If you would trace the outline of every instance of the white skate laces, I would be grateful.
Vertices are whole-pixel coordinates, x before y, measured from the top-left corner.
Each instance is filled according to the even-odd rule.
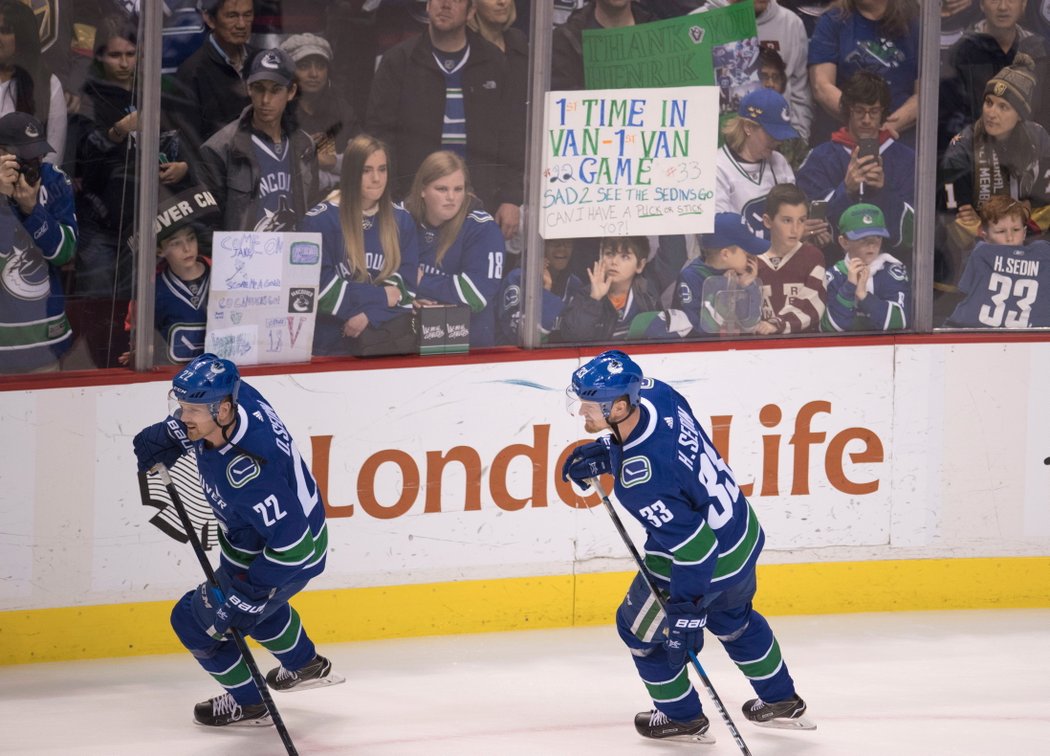
[[[663,712],[657,709],[651,711],[649,726],[653,727],[662,726],[668,724],[670,720]]]
[[[231,694],[227,693],[211,699],[213,716],[217,717],[228,713],[233,720],[237,720],[241,718],[242,714],[242,708],[236,701]]]
[[[279,669],[276,678],[277,681],[282,681],[290,678],[294,679],[298,677],[298,674],[295,672],[287,669],[282,666]]]

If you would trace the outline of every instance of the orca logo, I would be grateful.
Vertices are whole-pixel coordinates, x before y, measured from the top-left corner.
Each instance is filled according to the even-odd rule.
[[[313,288],[302,287],[289,289],[289,313],[306,313],[313,312],[314,308],[315,292]]]
[[[278,54],[272,51],[270,51],[264,54],[260,62],[260,66],[273,70],[278,70],[281,65],[281,60]]]

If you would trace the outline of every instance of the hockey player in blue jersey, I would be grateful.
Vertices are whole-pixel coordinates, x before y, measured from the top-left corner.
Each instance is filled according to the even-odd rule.
[[[506,253],[505,242],[498,223],[482,207],[480,201],[472,194],[466,163],[460,156],[450,151],[437,151],[426,157],[418,169],[405,204],[417,223],[420,239],[420,271],[417,292],[417,304],[461,304],[470,307],[470,347],[486,347],[496,344],[496,297],[501,284]]]
[[[277,691],[291,691],[344,682],[326,658],[318,654],[289,599],[324,570],[328,536],[323,503],[315,481],[280,417],[260,393],[241,379],[234,363],[205,352],[176,375],[169,395],[170,417],[143,430],[133,438],[139,470],[149,470],[159,462],[171,467],[184,452],[195,455],[202,488],[219,524],[220,564],[216,572],[220,590],[203,583],[185,594],[172,610],[171,623],[181,642],[227,692],[195,706],[195,722],[210,726],[271,724],[270,715],[235,644],[226,633],[235,627],[273,653],[282,665],[266,674],[267,685]]]
[[[643,376],[642,370],[625,352],[610,350],[599,355],[574,372],[567,392],[590,433],[612,432],[576,448],[566,460],[561,474],[586,489],[590,479],[608,472],[614,476],[616,499],[646,529],[645,565],[664,594],[667,611],[664,615],[641,574],[636,576],[616,614],[617,628],[654,703],[654,710],[637,714],[634,725],[641,736],[659,739],[703,740],[709,724],[687,673],[687,652],[702,649],[704,626],[718,639],[759,696],[743,705],[745,718],[761,725],[812,730],[777,641],[765,618],[751,607],[756,588],[755,566],[764,543],[764,534],[755,513],[684,397],[665,383]]]
[[[851,206],[838,219],[839,243],[844,252],[844,257],[824,272],[827,294],[825,311],[821,321],[821,331],[832,332],[873,330],[878,331],[900,330],[907,327],[910,316],[910,286],[906,268],[899,259],[882,250],[883,240],[890,237],[882,211],[874,205],[862,203]]]

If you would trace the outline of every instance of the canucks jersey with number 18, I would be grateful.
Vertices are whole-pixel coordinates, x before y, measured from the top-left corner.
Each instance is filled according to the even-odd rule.
[[[219,523],[220,560],[232,574],[246,573],[252,586],[268,588],[309,580],[324,570],[328,539],[323,503],[314,478],[280,418],[257,390],[242,381],[237,401],[237,423],[230,443],[209,449],[201,439],[193,444],[202,487]]]
[[[645,378],[640,393],[639,422],[622,446],[611,444],[613,470],[617,473],[615,491],[618,501],[646,528],[645,563],[659,585],[669,586],[670,602],[695,601],[714,591],[723,591],[743,579],[755,565],[764,543],[764,533],[747,499],[742,495],[730,469],[714,447],[684,397],[663,382]]]

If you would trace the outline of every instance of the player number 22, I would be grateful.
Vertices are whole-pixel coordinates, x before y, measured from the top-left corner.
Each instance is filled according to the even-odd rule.
[[[279,520],[285,516],[286,512],[281,509],[279,502],[275,495],[270,495],[262,502],[255,504],[253,509],[259,513],[267,527],[272,527]]]

